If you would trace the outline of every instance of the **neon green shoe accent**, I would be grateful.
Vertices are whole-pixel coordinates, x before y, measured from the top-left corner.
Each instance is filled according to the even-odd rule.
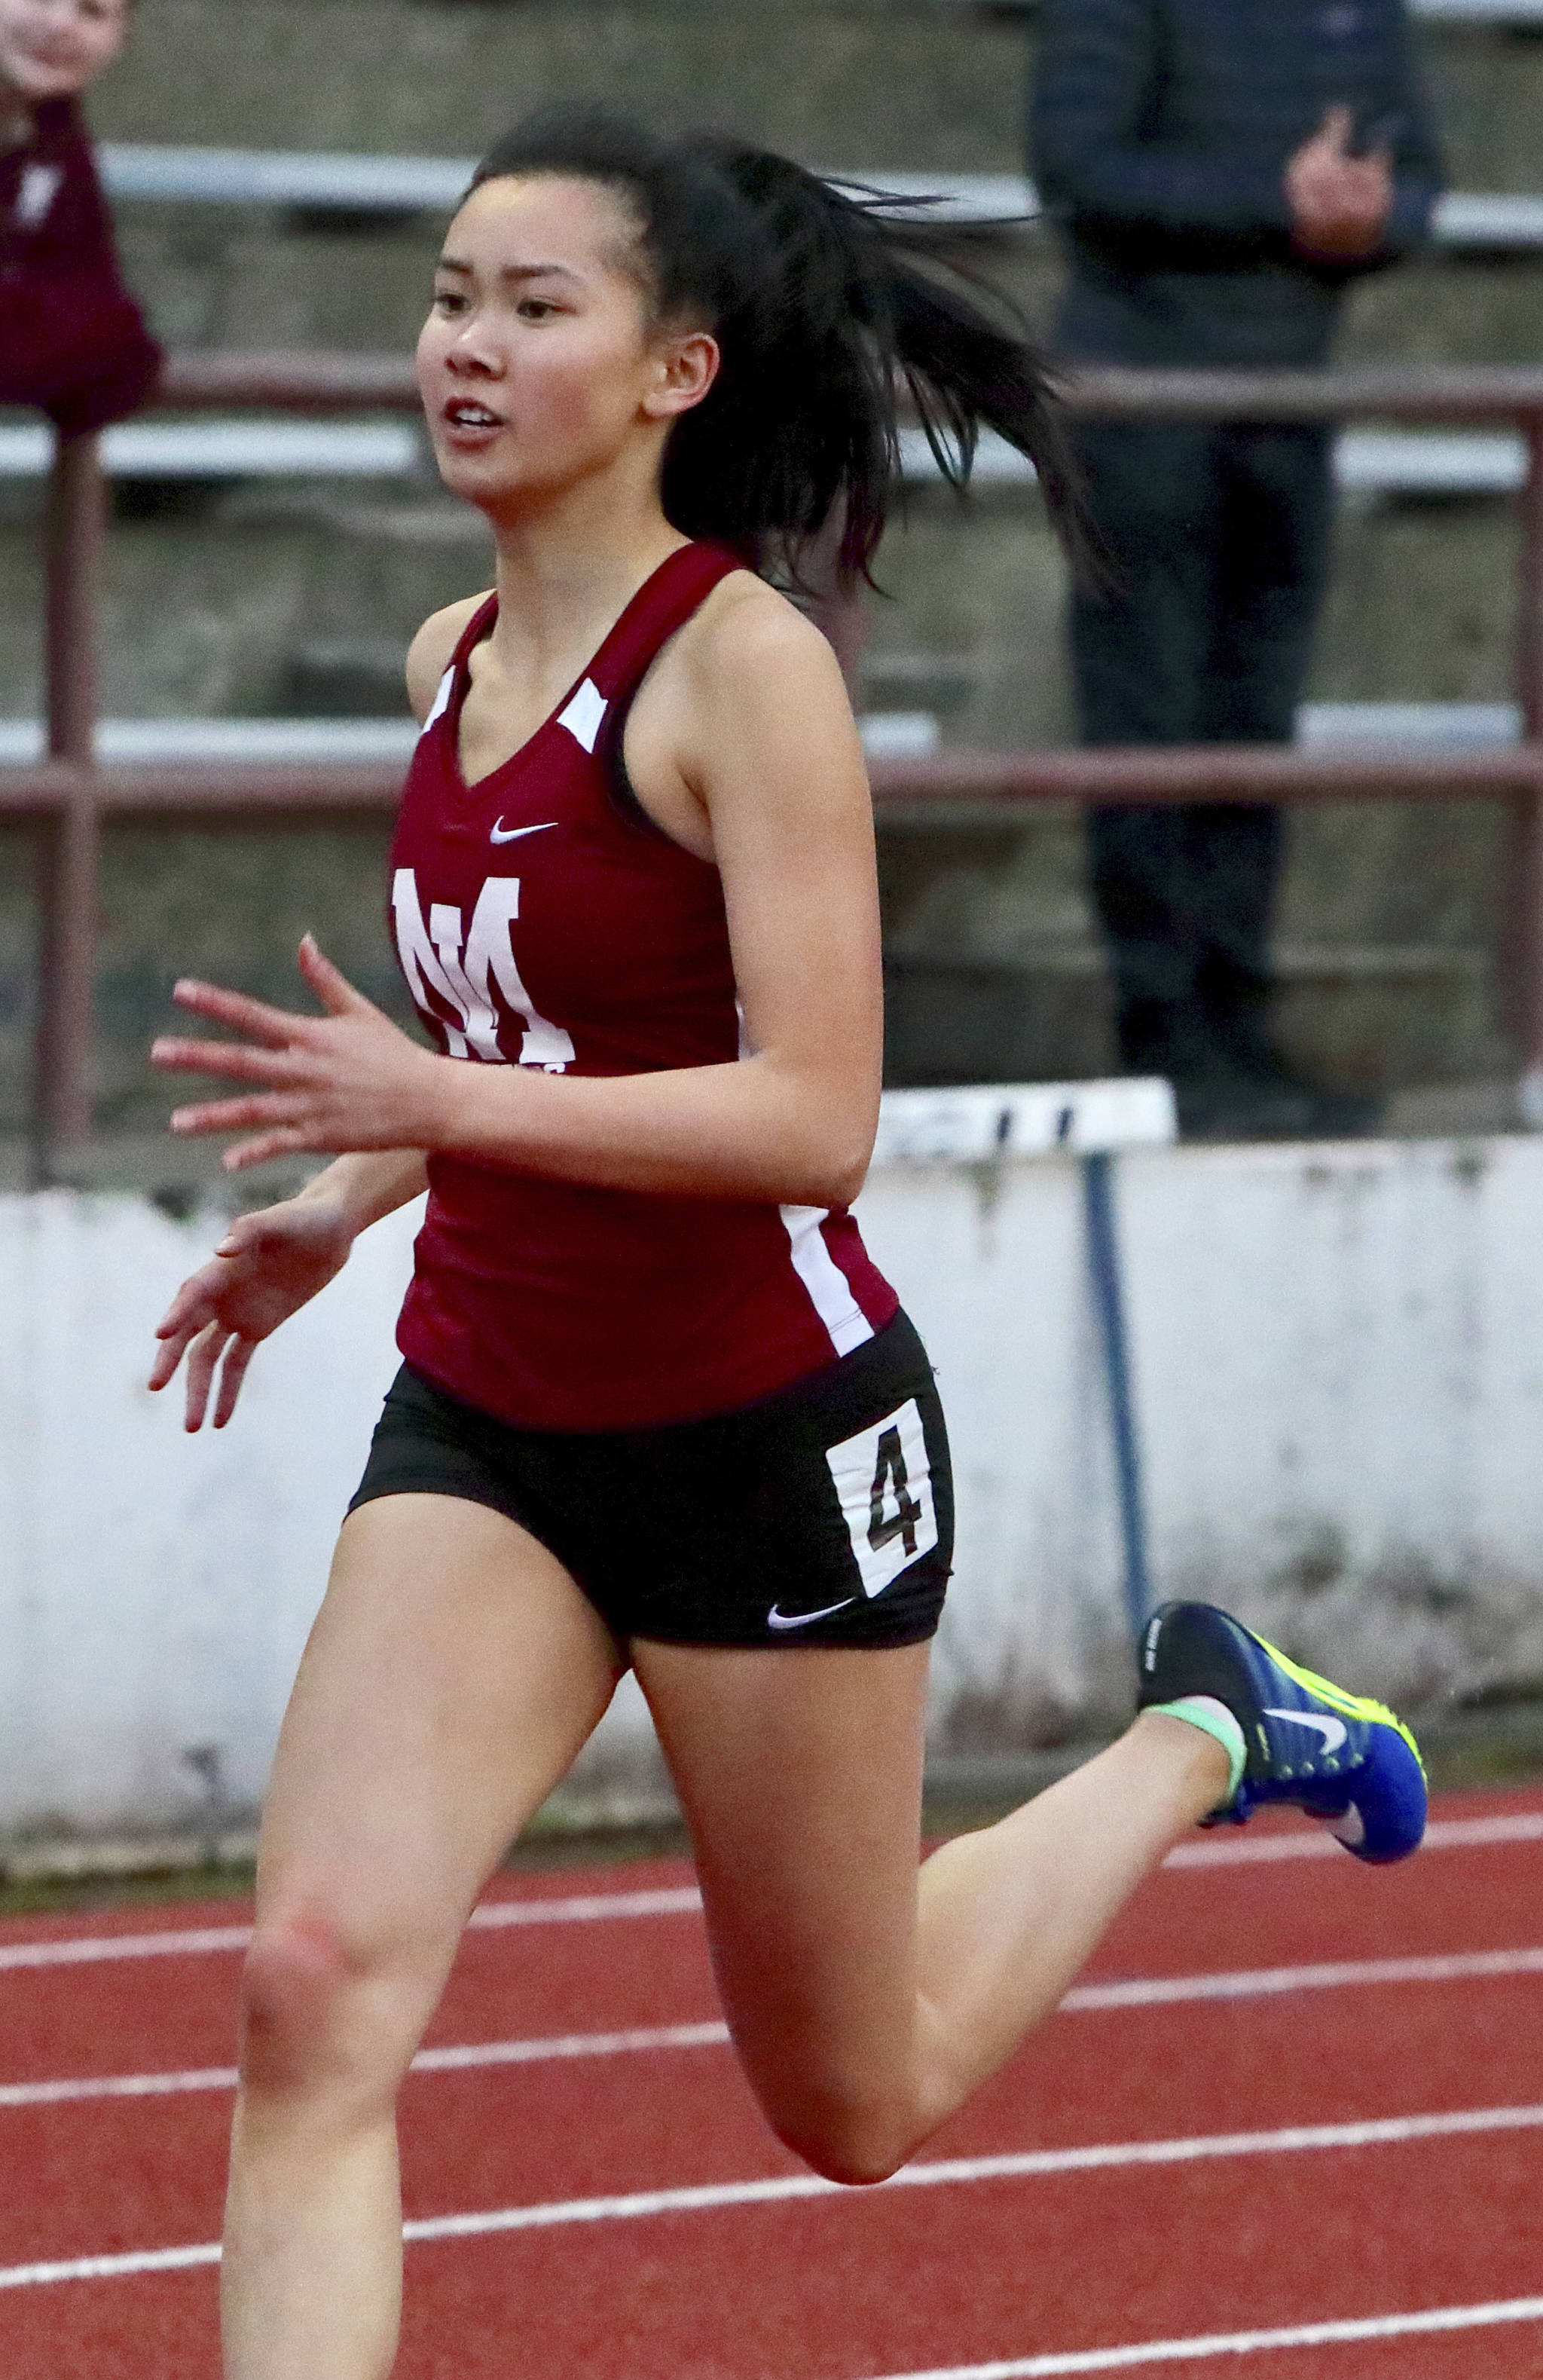
[[[1247,1741],[1240,1722],[1227,1706],[1210,1694],[1185,1695],[1164,1704],[1147,1706],[1149,1710],[1178,1719],[1207,1733],[1225,1751],[1230,1771],[1226,1796],[1219,1807],[1224,1811],[1233,1803],[1247,1768]]]
[[[1370,1698],[1357,1696],[1296,1663],[1262,1637],[1257,1639],[1276,1663],[1304,1687],[1341,1713],[1363,1722],[1392,1726],[1409,1746],[1420,1767],[1422,1778],[1426,1773],[1422,1756],[1413,1731],[1389,1707]]]

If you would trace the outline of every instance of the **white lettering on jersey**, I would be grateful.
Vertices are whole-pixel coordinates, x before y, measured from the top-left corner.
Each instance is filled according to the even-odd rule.
[[[560,1072],[575,1060],[574,1045],[567,1033],[540,1015],[524,984],[513,953],[511,928],[519,912],[520,879],[488,878],[478,895],[469,931],[464,930],[461,908],[447,904],[432,904],[426,927],[413,869],[398,869],[392,886],[392,910],[400,962],[415,1002],[427,1016],[435,1014],[427,994],[431,990],[460,1020],[458,1027],[440,1018],[451,1055],[504,1062],[498,1038],[500,1015],[492,986],[524,1026],[519,1063]]]

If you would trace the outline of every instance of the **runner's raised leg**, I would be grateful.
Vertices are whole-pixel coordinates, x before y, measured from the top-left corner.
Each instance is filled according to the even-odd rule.
[[[955,1840],[918,1868],[927,1647],[895,1650],[726,1651],[636,1643],[633,1652],[693,1831],[718,1987],[740,2055],[774,2129],[815,2168],[843,2181],[874,2181],[895,2170],[1011,2053],[1025,2033],[1054,2009],[1136,1885],[1227,1792],[1230,1765],[1221,1745],[1198,1728],[1162,1714],[1143,1714],[1119,1742],[996,1826]]]

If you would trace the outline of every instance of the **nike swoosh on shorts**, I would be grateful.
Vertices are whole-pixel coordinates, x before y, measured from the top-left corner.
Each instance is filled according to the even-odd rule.
[[[767,1624],[774,1631],[790,1631],[801,1628],[847,1609],[859,1599],[851,1596],[830,1607],[809,1612],[785,1615],[776,1606],[769,1611]]]

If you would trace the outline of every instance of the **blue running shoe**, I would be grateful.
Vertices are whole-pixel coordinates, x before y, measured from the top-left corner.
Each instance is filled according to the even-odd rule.
[[[1390,1709],[1375,1701],[1356,1696],[1294,1663],[1224,1611],[1201,1602],[1171,1602],[1161,1607],[1147,1624],[1141,1648],[1139,1708],[1166,1704],[1187,1695],[1208,1695],[1225,1705],[1240,1723],[1248,1750],[1244,1774],[1228,1803],[1204,1823],[1242,1822],[1257,1808],[1269,1803],[1292,1803],[1324,1821],[1355,1855],[1368,1863],[1388,1864],[1410,1855],[1421,1842],[1428,1811],[1425,1772],[1413,1734]]]

